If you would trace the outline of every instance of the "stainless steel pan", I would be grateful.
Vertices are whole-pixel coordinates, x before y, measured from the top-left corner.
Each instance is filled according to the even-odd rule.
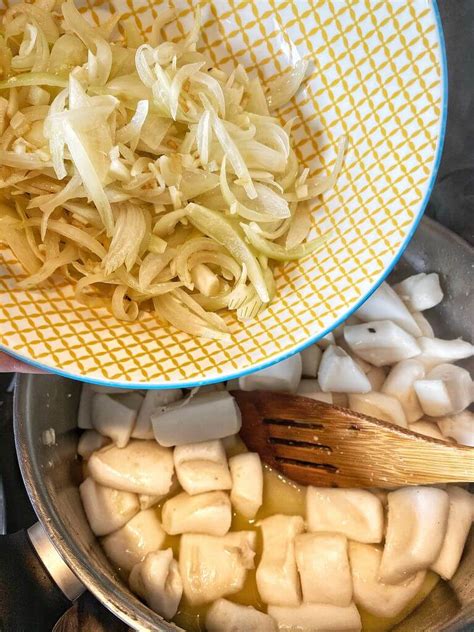
[[[35,567],[31,585],[45,589],[45,603],[48,607],[47,614],[53,620],[85,586],[118,617],[136,629],[177,630],[176,626],[163,621],[136,598],[113,570],[88,526],[78,493],[78,485],[81,479],[81,467],[76,455],[77,438],[76,421],[80,384],[57,376],[20,376],[17,384],[15,406],[15,429],[18,457],[27,489],[41,525],[35,526],[28,538],[23,534],[0,537],[0,599],[7,594],[5,568],[14,582],[15,573],[29,573]],[[448,299],[429,316],[440,336],[473,338],[472,323],[473,305],[470,293],[474,260],[473,250],[463,241],[429,219],[424,219],[392,278],[402,276],[414,271],[436,271],[440,273]],[[452,582],[439,584],[420,607],[395,629],[407,632],[473,630],[474,621],[474,550],[471,541],[460,568]],[[29,601],[17,593],[12,600],[10,621],[0,622],[0,628],[7,632],[35,629],[23,624]],[[45,565],[61,590],[52,587],[49,576],[33,557],[32,540],[34,549],[43,556]],[[55,430],[56,444],[52,446],[43,445],[42,433],[51,426]],[[30,568],[20,568],[21,560]],[[54,549],[49,547],[48,537],[54,544]]]

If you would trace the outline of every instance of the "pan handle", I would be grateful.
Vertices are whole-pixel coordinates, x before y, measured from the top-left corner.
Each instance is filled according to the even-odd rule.
[[[52,629],[61,615],[71,606],[71,602],[81,595],[85,588],[64,562],[52,544],[40,523],[36,523],[30,529],[19,531],[13,534],[0,536],[0,629],[4,632],[15,632],[26,630]]]

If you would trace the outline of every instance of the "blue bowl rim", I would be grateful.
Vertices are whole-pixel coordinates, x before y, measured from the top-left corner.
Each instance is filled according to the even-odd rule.
[[[388,277],[403,254],[414,234],[423,216],[435,183],[441,159],[445,139],[448,107],[448,75],[446,49],[441,17],[438,6],[437,0],[431,0],[437,31],[441,54],[442,96],[440,134],[433,168],[427,188],[417,216],[407,236],[392,261],[372,287],[364,296],[331,326],[289,351],[284,352],[268,361],[264,361],[251,367],[220,377],[211,378],[206,380],[195,380],[165,383],[127,382],[116,380],[104,380],[90,378],[47,366],[12,350],[0,343],[0,350],[14,358],[42,371],[89,384],[105,387],[129,389],[150,390],[157,390],[177,388],[189,388],[209,385],[239,378],[274,365],[302,351],[330,333],[340,325],[368,299]]]

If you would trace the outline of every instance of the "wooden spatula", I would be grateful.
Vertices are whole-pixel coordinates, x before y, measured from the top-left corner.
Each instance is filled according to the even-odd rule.
[[[371,418],[352,411],[303,397],[286,394],[258,391],[250,392],[236,391],[231,393],[236,399],[242,414],[241,436],[249,450],[257,452],[265,463],[300,484],[337,487],[376,487],[388,489],[408,485],[433,484],[474,481],[474,449],[426,437],[389,423]]]

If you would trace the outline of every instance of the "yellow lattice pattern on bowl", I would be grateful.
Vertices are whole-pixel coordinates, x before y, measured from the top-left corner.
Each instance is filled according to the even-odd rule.
[[[119,323],[105,311],[91,309],[74,302],[72,288],[65,284],[36,291],[19,290],[15,284],[25,275],[8,249],[0,250],[0,345],[18,355],[75,377],[101,381],[119,381],[125,384],[171,385],[222,379],[270,363],[291,353],[335,324],[373,288],[401,250],[422,211],[432,178],[443,124],[442,54],[435,9],[427,0],[275,1],[204,0],[201,46],[216,65],[231,68],[239,62],[265,80],[285,71],[292,57],[308,56],[313,60],[312,73],[304,88],[281,113],[283,120],[296,115],[295,136],[299,157],[315,174],[328,172],[334,162],[336,140],[345,133],[349,138],[349,151],[336,189],[315,205],[313,234],[332,230],[332,236],[323,252],[283,267],[277,275],[278,294],[270,309],[253,322],[243,325],[229,318],[232,339],[225,341],[198,340],[160,324],[151,313],[134,323]],[[96,20],[118,9],[144,32],[149,31],[152,18],[166,2],[88,0],[85,10]],[[191,18],[193,0],[176,1],[178,21],[167,29],[172,38],[187,31]]]

